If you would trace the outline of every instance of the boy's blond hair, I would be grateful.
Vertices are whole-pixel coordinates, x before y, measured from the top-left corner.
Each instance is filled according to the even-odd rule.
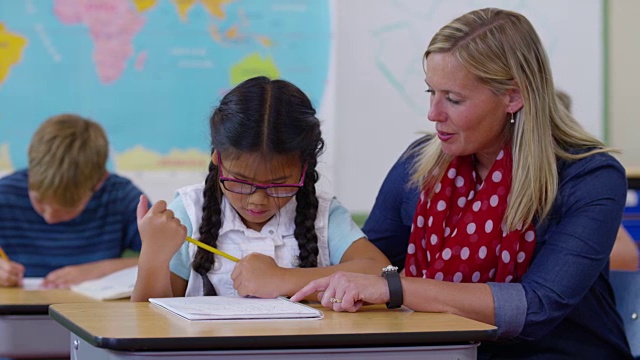
[[[29,161],[29,190],[38,192],[39,200],[47,200],[55,202],[59,206],[70,208],[76,206],[89,194],[94,191],[96,186],[104,176],[106,172],[106,163],[108,156],[108,141],[104,130],[98,123],[74,114],[62,114],[50,118],[40,125],[33,137],[30,144],[28,153]]]

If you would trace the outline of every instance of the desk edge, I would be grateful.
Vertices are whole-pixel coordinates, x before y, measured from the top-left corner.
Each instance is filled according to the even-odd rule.
[[[111,350],[142,351],[221,350],[256,350],[302,348],[334,348],[388,346],[413,346],[467,344],[472,342],[496,340],[497,336],[497,329],[459,331],[449,331],[430,334],[428,341],[425,341],[425,334],[421,332],[387,333],[329,334],[313,334],[297,336],[284,335],[270,336],[227,336],[223,337],[149,338],[109,338],[96,336],[83,329],[58,312],[53,308],[49,308],[49,316],[71,332],[93,346]],[[277,347],[273,344],[282,344]],[[280,336],[286,339],[280,340]]]
[[[11,315],[47,315],[50,304],[12,304],[8,305],[0,305],[0,316]]]

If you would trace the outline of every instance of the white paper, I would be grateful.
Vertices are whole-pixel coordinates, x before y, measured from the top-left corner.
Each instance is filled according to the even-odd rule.
[[[217,296],[198,296],[192,297],[150,298],[150,302],[190,320],[220,320],[251,319],[323,319],[323,311],[298,303],[290,301],[283,297],[272,299]]]
[[[120,270],[101,278],[87,281],[71,286],[71,290],[99,300],[112,300],[130,297],[134,288],[137,276],[137,266],[132,267]]]
[[[43,288],[42,285],[44,278],[40,277],[26,277],[28,278],[23,278],[23,282],[22,289],[27,291],[42,290],[46,290],[46,288]]]

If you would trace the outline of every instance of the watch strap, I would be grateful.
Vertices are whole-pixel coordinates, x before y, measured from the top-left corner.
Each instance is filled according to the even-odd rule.
[[[403,303],[403,294],[402,285],[399,273],[397,272],[397,268],[389,270],[387,267],[383,271],[382,275],[386,280],[388,285],[389,291],[389,302],[386,303],[387,308],[391,309],[395,308],[399,308]]]

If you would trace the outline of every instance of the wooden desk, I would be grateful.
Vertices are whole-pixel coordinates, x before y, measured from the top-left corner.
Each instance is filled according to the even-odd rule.
[[[69,357],[69,347],[70,335],[68,331],[50,318],[47,313],[49,305],[55,303],[76,303],[81,302],[85,303],[95,301],[90,298],[77,294],[69,290],[52,290],[30,291],[19,288],[0,288],[0,357],[23,357],[38,358]]]
[[[628,188],[631,189],[640,190],[640,167],[626,167],[626,172],[628,184]]]
[[[393,357],[405,359],[476,359],[478,341],[495,339],[498,330],[493,326],[449,314],[411,312],[401,309],[389,311],[383,306],[372,306],[356,313],[337,313],[325,310],[325,318],[321,320],[268,320],[212,321],[196,322],[188,320],[148,303],[101,303],[97,304],[54,304],[49,309],[50,316],[71,331],[71,359],[146,359],[150,356],[160,356],[164,359],[209,358],[213,356],[217,359],[259,359],[280,360],[284,357],[309,360],[325,360],[329,357],[344,359],[365,359],[370,360]]]

